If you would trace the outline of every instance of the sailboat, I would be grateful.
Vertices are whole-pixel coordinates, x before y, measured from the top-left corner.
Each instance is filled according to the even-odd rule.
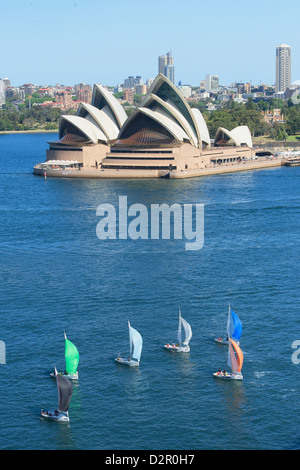
[[[177,338],[177,343],[168,344],[164,345],[164,348],[170,351],[177,352],[190,352],[190,350],[189,343],[192,337],[192,332],[191,327],[187,321],[182,318],[180,308],[179,309],[179,322]],[[185,335],[184,341],[182,341],[182,326],[184,331]]]
[[[64,331],[65,343],[65,359],[66,367],[64,375],[63,373],[59,374],[71,380],[78,380],[78,373],[77,369],[79,362],[79,353],[77,348],[72,342],[68,340],[65,332]],[[55,377],[55,374],[51,374],[51,377]]]
[[[129,336],[130,353],[128,359],[122,358],[119,355],[115,360],[116,362],[124,365],[136,367],[139,366],[142,351],[143,341],[142,337],[138,331],[132,327],[131,326],[129,321],[128,320]]]
[[[243,380],[243,376],[241,372],[243,364],[243,353],[240,348],[238,344],[231,338],[229,338],[228,361],[227,363],[231,369],[232,373],[228,373],[224,371],[219,370],[219,371],[213,374],[214,377],[227,380]]]
[[[41,410],[41,417],[52,420],[62,422],[69,422],[69,415],[68,410],[72,395],[73,391],[73,387],[71,382],[66,378],[58,373],[55,367],[55,372],[54,372],[56,380],[58,395],[58,409],[54,411],[47,411]]]
[[[234,313],[229,304],[228,319],[227,318],[226,333],[226,338],[224,339],[220,337],[214,340],[218,343],[221,344],[228,344],[228,340],[229,336],[231,338],[238,344],[242,334],[242,324],[238,316]]]

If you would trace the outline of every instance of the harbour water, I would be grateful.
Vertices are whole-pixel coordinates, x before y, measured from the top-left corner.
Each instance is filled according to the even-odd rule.
[[[55,134],[0,135],[0,247],[1,269],[0,296],[0,338],[6,344],[6,365],[0,365],[0,449],[165,449],[300,449],[299,406],[299,365],[292,360],[293,342],[299,340],[300,168],[279,168],[184,180],[97,180],[49,178],[45,180],[32,174],[34,164],[44,160],[48,140],[55,140]],[[205,241],[202,250],[186,252],[184,240],[99,240],[96,235],[96,208],[103,203],[118,204],[118,197],[126,195],[129,204],[140,203],[148,207],[153,203],[205,204]],[[54,409],[58,406],[55,381],[49,377],[55,365],[59,371],[64,369],[64,331],[80,350],[79,383],[74,385],[69,425],[45,421],[39,417],[40,408]],[[228,382],[215,380],[211,373],[227,367],[227,347],[214,343],[214,338],[224,334],[229,302],[243,323],[241,346],[244,353],[243,382]],[[129,350],[127,319],[143,335],[144,345],[140,367],[132,369],[115,364],[114,357]],[[192,326],[191,352],[187,355],[176,355],[164,350],[162,345],[176,337],[179,305],[183,316]]]

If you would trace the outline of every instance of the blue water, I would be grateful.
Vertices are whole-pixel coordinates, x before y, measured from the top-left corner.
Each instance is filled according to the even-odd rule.
[[[281,168],[186,180],[83,180],[41,178],[32,174],[33,164],[44,160],[48,140],[55,140],[55,134],[0,135],[0,245],[1,271],[0,294],[1,310],[0,339],[6,343],[6,365],[0,365],[0,449],[178,449],[300,449],[300,441],[298,389],[300,366],[292,362],[292,342],[300,339],[299,320],[300,168]],[[117,205],[120,194],[128,196],[128,204],[177,203],[205,203],[205,243],[200,251],[185,251],[185,240],[99,240],[96,235],[96,207],[105,202]],[[55,409],[57,405],[56,384],[49,376],[55,364],[60,371],[64,369],[64,330],[80,351],[79,382],[75,385],[70,408],[70,425],[64,425],[39,419],[40,408]],[[213,338],[224,334],[229,302],[244,324],[241,346],[244,353],[243,382],[219,382],[211,376],[219,367],[226,368],[227,348],[216,344]],[[127,319],[143,336],[144,346],[140,368],[135,370],[114,363],[115,355],[129,351]],[[184,356],[168,353],[161,346],[176,337],[179,305],[183,316],[192,326],[191,354]]]

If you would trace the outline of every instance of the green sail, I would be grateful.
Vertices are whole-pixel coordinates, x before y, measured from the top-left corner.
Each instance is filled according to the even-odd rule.
[[[66,368],[66,372],[69,374],[75,374],[77,371],[77,369],[79,361],[79,353],[75,345],[70,341],[66,338],[65,339],[65,354]]]

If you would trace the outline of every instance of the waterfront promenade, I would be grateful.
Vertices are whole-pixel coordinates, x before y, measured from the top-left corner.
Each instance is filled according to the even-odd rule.
[[[34,174],[42,176],[53,177],[78,178],[151,178],[168,177],[174,179],[181,178],[190,178],[229,173],[278,167],[282,166],[285,161],[281,158],[266,158],[262,157],[257,159],[238,163],[229,163],[221,165],[211,165],[201,169],[180,171],[172,170],[144,170],[114,169],[88,168],[81,169],[75,168],[44,168],[39,164],[34,167]]]

